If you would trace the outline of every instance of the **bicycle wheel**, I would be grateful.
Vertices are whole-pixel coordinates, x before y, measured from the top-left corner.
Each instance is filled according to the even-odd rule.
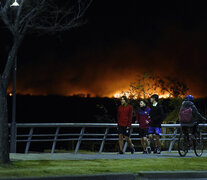
[[[203,142],[203,138],[201,134],[197,137],[196,138],[195,137],[193,141],[194,151],[195,155],[199,157],[203,154],[204,145]]]
[[[178,152],[181,157],[184,157],[188,152],[188,147],[186,139],[183,133],[181,133],[178,140]]]

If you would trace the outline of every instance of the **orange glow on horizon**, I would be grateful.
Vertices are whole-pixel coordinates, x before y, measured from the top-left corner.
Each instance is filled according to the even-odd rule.
[[[123,96],[124,94],[128,99],[130,96],[130,94],[126,92],[121,92],[120,91],[116,92],[113,96],[115,98],[119,98]],[[171,95],[167,93],[165,94],[156,93],[154,94],[158,94],[160,98],[169,98],[170,96]],[[137,96],[135,95],[133,95],[133,99],[137,99]]]
[[[114,93],[106,95],[97,95],[89,93],[85,91],[78,91],[64,94],[60,93],[55,94],[43,92],[39,91],[31,90],[26,91],[27,90],[23,91],[17,91],[16,95],[17,94],[22,95],[39,96],[57,95],[58,96],[78,96],[86,98],[87,97],[92,97],[90,98],[97,97],[102,97],[115,98],[119,98],[123,96],[126,96],[128,98],[138,99],[138,97],[137,96],[132,94],[132,95],[126,91],[117,91]],[[158,94],[160,98],[167,98],[171,97],[169,93],[162,94],[158,92],[154,92],[153,94]],[[202,97],[193,95],[192,93],[188,93],[191,94],[196,98],[204,98]],[[9,92],[8,90],[8,95],[11,96],[13,95],[10,90]],[[150,96],[146,97],[149,98]],[[141,98],[143,98],[142,96]]]
[[[137,96],[129,93],[128,89],[126,84],[123,84],[123,88],[122,89],[121,84],[118,88],[116,83],[115,86],[113,82],[113,84],[110,84],[110,83],[106,85],[107,93],[105,92],[98,94],[98,95],[92,92],[92,90],[83,89],[81,90],[75,89],[71,89],[71,91],[67,90],[68,89],[70,89],[67,86],[66,90],[57,92],[50,92],[50,89],[43,89],[45,90],[29,88],[27,89],[22,89],[21,87],[17,87],[17,94],[21,95],[40,96],[54,95],[61,96],[72,96],[89,97],[102,97],[115,98],[119,98],[124,95],[131,98],[136,99],[137,99]],[[156,91],[149,92],[149,95],[145,97],[147,98],[151,96],[150,95],[154,94],[158,94],[160,98],[167,98],[171,97],[169,93],[164,93],[164,94],[158,89],[156,89]],[[8,95],[11,96],[12,96],[12,86],[9,86],[8,91]],[[196,96],[195,94],[188,92],[190,94],[197,98],[203,98],[200,96]],[[114,90],[109,91],[111,87]],[[143,98],[142,95],[141,98]],[[65,86],[61,86],[64,87],[65,87]],[[117,91],[116,89],[117,86]]]
[[[120,92],[122,91],[116,91],[118,92],[114,93],[113,97],[115,98],[119,98],[123,96],[126,96],[128,99],[130,95],[128,92],[124,91]]]

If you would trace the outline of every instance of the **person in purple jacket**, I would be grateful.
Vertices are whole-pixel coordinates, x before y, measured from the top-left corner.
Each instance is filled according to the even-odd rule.
[[[147,138],[148,134],[149,124],[151,121],[149,117],[150,109],[147,105],[147,101],[145,100],[141,100],[140,103],[140,108],[138,109],[135,123],[139,123],[139,134],[141,138],[141,142],[143,149],[143,154],[149,154],[151,153],[151,149],[149,145],[148,139]]]

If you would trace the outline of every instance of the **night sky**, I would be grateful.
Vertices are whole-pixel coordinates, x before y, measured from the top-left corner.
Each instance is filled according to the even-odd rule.
[[[206,61],[207,57],[206,45],[207,39],[207,11],[206,6],[199,1],[190,2],[188,1],[154,1],[150,0],[146,1],[132,0],[127,1],[111,0],[94,0],[91,6],[88,10],[84,18],[88,22],[80,27],[56,36],[51,35],[38,37],[33,35],[26,36],[19,53],[18,58],[17,92],[21,94],[42,95],[55,94],[59,95],[90,94],[93,96],[113,96],[116,92],[128,89],[130,82],[133,82],[138,74],[145,72],[152,72],[160,76],[170,76],[186,82],[190,89],[189,93],[198,97],[207,97],[207,65]],[[2,50],[7,51],[9,46],[4,45]]]

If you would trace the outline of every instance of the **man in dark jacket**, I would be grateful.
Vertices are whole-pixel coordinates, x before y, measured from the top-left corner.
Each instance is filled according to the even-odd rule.
[[[163,121],[164,117],[164,112],[162,107],[158,102],[159,96],[156,94],[155,94],[151,96],[150,100],[152,104],[150,114],[149,114],[151,121],[149,129],[149,137],[151,145],[151,148],[154,148],[154,153],[160,154],[161,152],[161,146],[160,137],[162,134],[161,125]]]
[[[184,133],[187,138],[188,141],[189,139],[189,129],[192,129],[192,135],[193,133],[196,137],[198,134],[196,133],[199,133],[198,128],[199,121],[200,122],[205,122],[206,120],[206,118],[201,115],[198,111],[196,107],[193,102],[194,101],[194,97],[191,95],[187,95],[180,108],[179,115],[179,120],[181,124],[183,133]]]

